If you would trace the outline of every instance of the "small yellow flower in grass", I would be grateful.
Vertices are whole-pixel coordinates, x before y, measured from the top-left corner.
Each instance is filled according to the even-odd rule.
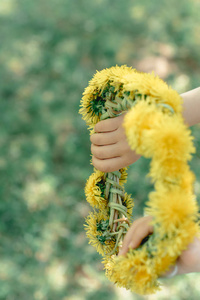
[[[183,190],[178,187],[174,186],[174,189],[169,190],[167,193],[164,193],[165,190],[163,189],[150,193],[149,197],[149,201],[147,202],[148,208],[145,209],[146,213],[154,217],[156,223],[160,224],[160,229],[164,232],[169,234],[171,232],[173,233],[175,229],[181,227],[181,224],[187,220],[195,221],[198,211],[198,207],[193,195]]]
[[[95,170],[95,172],[91,174],[86,184],[85,189],[85,193],[87,202],[93,207],[99,208],[104,210],[107,204],[107,200],[104,197],[105,182],[104,177],[104,173],[98,170]]]
[[[106,211],[101,210],[103,211],[91,213],[89,215],[86,219],[85,230],[86,228],[86,234],[89,239],[89,244],[96,248],[97,252],[103,256],[110,253],[114,248],[115,246],[115,240],[114,238],[110,239],[107,240],[104,234],[109,224],[109,217],[106,212]]]

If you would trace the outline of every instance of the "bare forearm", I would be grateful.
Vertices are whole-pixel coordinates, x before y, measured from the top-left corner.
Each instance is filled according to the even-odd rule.
[[[200,87],[197,88],[192,90],[185,93],[181,94],[181,96],[183,99],[183,116],[184,118],[186,123],[190,126],[200,123]]]

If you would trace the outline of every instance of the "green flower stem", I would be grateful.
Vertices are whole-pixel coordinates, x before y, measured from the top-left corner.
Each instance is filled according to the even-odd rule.
[[[116,194],[120,195],[120,196],[124,197],[124,193],[120,190],[115,188],[110,188],[110,192]]]
[[[108,255],[112,255],[115,254],[116,251],[120,241],[123,235],[124,230],[122,229],[124,228],[121,228],[118,234],[118,235],[115,245],[114,249],[109,253],[108,254]]]
[[[112,232],[114,217],[114,209],[110,209],[110,210],[109,225]],[[113,194],[111,192],[109,198],[109,203],[112,203],[113,199],[111,198],[113,198]]]
[[[120,184],[115,181],[108,178],[105,180],[110,183],[115,187],[121,190],[123,190],[123,187],[119,185]]]
[[[106,181],[105,195],[105,197],[106,201],[109,197],[110,188],[111,184],[110,183]]]
[[[119,211],[124,215],[125,215],[126,218],[127,216],[127,208],[125,206],[115,203],[112,202],[108,204],[108,206],[115,209]]]
[[[111,208],[110,211],[109,225],[112,232],[113,229],[113,225],[114,217],[115,210]],[[112,203],[116,203],[116,194],[110,192],[110,188],[109,190],[109,201],[108,206]],[[114,176],[112,173],[108,173],[108,179],[111,179],[112,180]]]
[[[119,171],[115,171],[111,172],[111,173],[119,178],[121,178],[121,172]]]

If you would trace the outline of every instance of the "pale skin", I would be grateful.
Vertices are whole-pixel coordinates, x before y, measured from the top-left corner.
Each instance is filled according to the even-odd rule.
[[[123,114],[115,118],[102,121],[96,124],[95,129],[95,134],[92,134],[90,138],[91,142],[92,161],[95,168],[103,172],[111,172],[130,165],[137,161],[141,157],[130,149],[126,137],[122,124],[126,113]],[[125,255],[129,248],[137,248],[143,239],[145,237],[153,232],[153,228],[151,224],[152,217],[147,216],[134,221],[125,237],[122,248],[120,251],[119,255]],[[187,249],[183,251],[179,258],[177,259],[178,271],[177,275],[194,272],[200,272],[200,239],[195,238],[193,242],[189,245]],[[190,126],[200,123],[200,87],[187,92],[181,95],[183,99],[183,117],[187,125]],[[164,277],[173,271],[174,265],[169,270],[169,271],[161,276]]]

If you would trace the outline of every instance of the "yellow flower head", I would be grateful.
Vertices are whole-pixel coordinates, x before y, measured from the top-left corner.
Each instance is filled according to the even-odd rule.
[[[156,77],[152,71],[151,75],[150,73],[144,73],[135,71],[127,74],[126,78],[126,82],[124,85],[124,89],[131,92],[136,90],[140,93],[144,95],[150,96],[154,101],[155,103],[159,102],[161,103],[165,103],[169,105],[173,108],[175,112],[180,113],[182,110],[182,100],[179,94],[165,83],[164,81],[157,76]]]
[[[192,143],[193,137],[190,136],[191,131],[187,129],[186,125],[183,123],[183,119],[176,116],[175,115],[171,116],[163,114],[162,118],[159,118],[159,122],[154,122],[152,130],[145,130],[143,137],[148,148],[150,153],[152,153],[155,158],[159,160],[173,159],[177,160],[181,158],[182,161],[185,162],[191,159],[191,153],[195,153],[195,149]]]
[[[132,150],[135,150],[138,154],[142,154],[146,157],[151,157],[153,154],[152,150],[149,154],[149,148],[147,143],[145,143],[145,139],[143,137],[144,132],[154,128],[156,122],[158,125],[161,121],[163,116],[162,112],[158,110],[157,112],[156,107],[156,105],[152,103],[150,105],[150,101],[145,101],[141,100],[127,113],[124,119],[124,123],[123,126],[124,126],[128,142]]]
[[[195,221],[196,216],[198,211],[198,207],[193,195],[186,193],[186,191],[181,189],[178,187],[173,187],[175,188],[170,190],[166,193],[162,193],[166,190],[161,189],[157,191],[150,193],[149,200],[147,203],[148,207],[146,210],[147,214],[153,216],[155,221],[154,222],[159,224],[159,228],[164,232],[162,233],[167,233],[171,232],[172,233],[182,225],[186,220],[190,220]]]
[[[182,177],[189,173],[188,172],[188,165],[180,159],[175,159],[171,158],[163,160],[159,159],[153,158],[150,165],[150,171],[148,176],[150,176],[151,177],[153,181],[159,180],[160,181],[164,181],[178,184]]]
[[[126,257],[122,256],[115,259],[115,263],[113,266],[112,271],[110,275],[110,280],[116,283],[120,287],[125,287],[136,293],[141,294],[146,294],[155,292],[158,288],[158,283],[156,282],[157,276],[153,269],[150,270],[147,263],[148,259],[147,253],[145,247],[138,250],[131,250],[127,253]]]
[[[127,179],[127,168],[123,168],[119,170],[121,174],[121,176],[119,180],[119,184],[122,185],[125,183],[126,183]]]
[[[127,209],[127,213],[129,220],[132,216],[132,212],[134,205],[133,200],[130,194],[125,193],[124,199],[122,199],[123,203],[123,204]]]
[[[90,213],[88,217],[86,219],[85,230],[86,228],[86,234],[89,239],[89,244],[96,248],[97,252],[103,256],[110,253],[114,248],[115,246],[115,240],[114,238],[110,239],[106,239],[105,235],[104,234],[109,224],[109,216],[104,212],[106,211],[102,211],[98,212]]]
[[[93,207],[99,208],[101,209],[105,209],[107,204],[107,200],[104,197],[105,181],[104,177],[104,173],[98,170],[95,170],[95,172],[91,174],[86,184],[85,189],[85,193],[87,202]]]
[[[89,83],[89,86],[85,90],[81,102],[81,107],[80,112],[88,125],[94,125],[99,121],[102,114],[107,111],[106,100],[109,99],[112,93],[112,102],[115,97],[121,98],[121,104],[123,100],[128,95],[130,102],[134,102],[139,95],[142,97],[151,97],[154,102],[164,102],[170,105],[176,112],[180,113],[182,108],[181,105],[181,99],[177,92],[173,90],[163,81],[158,77],[153,74],[144,74],[124,65],[120,67],[117,66],[97,72]]]

